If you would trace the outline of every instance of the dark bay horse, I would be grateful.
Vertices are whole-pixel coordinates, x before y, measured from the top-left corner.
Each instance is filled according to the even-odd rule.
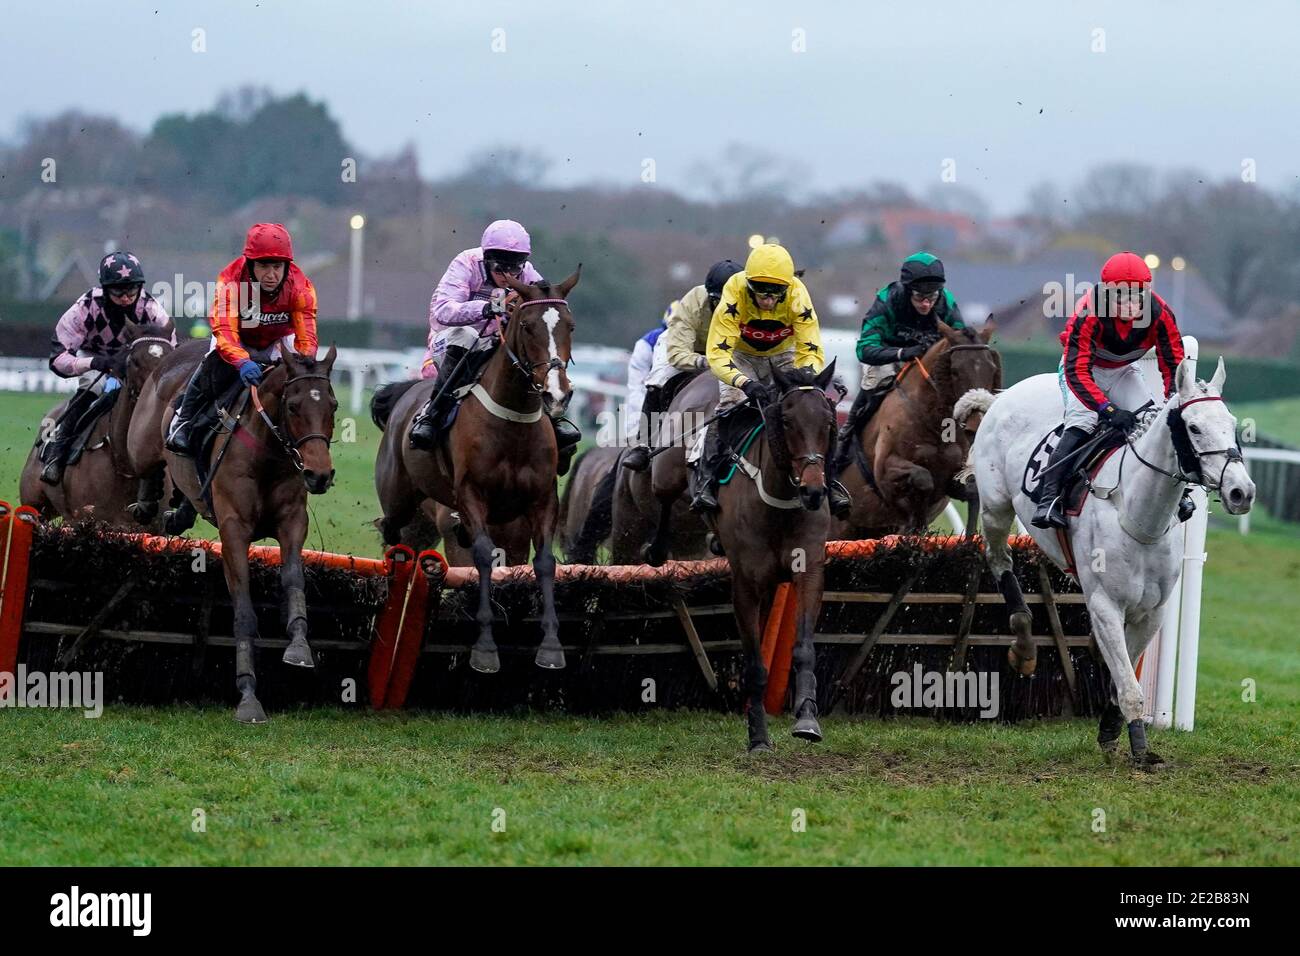
[[[249,545],[258,538],[275,537],[280,547],[284,621],[290,642],[282,658],[286,664],[309,668],[315,665],[307,638],[305,583],[301,553],[308,529],[307,494],[323,494],[333,482],[334,472],[330,451],[337,402],[330,379],[337,351],[333,346],[322,360],[307,358],[286,347],[280,361],[250,393],[235,430],[219,434],[209,454],[211,461],[222,460],[210,483],[211,508],[207,507],[193,460],[164,451],[163,443],[178,397],[207,349],[206,341],[183,345],[157,368],[143,394],[128,436],[134,469],[141,475],[163,464],[184,500],[177,509],[191,524],[196,510],[219,529],[223,569],[233,606],[236,649],[236,684],[241,696],[235,716],[242,723],[264,723],[267,717],[257,698],[253,648],[259,631],[249,588]]]
[[[173,326],[169,322],[162,327],[128,324],[123,334],[126,346],[116,357],[116,367],[109,373],[123,383],[111,408],[97,420],[77,461],[68,465],[59,484],[51,486],[40,481],[42,465],[39,460],[40,438],[29,454],[20,479],[20,496],[22,504],[37,508],[46,520],[59,516],[66,518],[91,516],[112,525],[137,530],[140,522],[127,510],[136,499],[136,485],[140,475],[132,469],[127,452],[128,429],[142,390],[151,373],[173,350]],[[46,421],[53,424],[66,406],[65,400],[49,412]]]
[[[746,660],[749,752],[772,750],[763,703],[768,677],[761,650],[764,621],[780,583],[792,583],[797,605],[797,631],[793,660],[795,671],[793,736],[815,742],[822,740],[817,708],[813,637],[823,594],[825,545],[830,524],[825,473],[827,457],[834,452],[836,421],[833,400],[826,394],[834,373],[834,360],[818,375],[806,369],[773,372],[779,397],[763,410],[764,429],[750,446],[734,476],[719,489],[719,512],[712,520],[732,568],[733,607]]]
[[[560,499],[558,530],[561,547],[569,564],[594,564],[598,548],[607,543],[612,529],[614,486],[618,478],[618,463],[625,449],[617,445],[598,446],[582,453],[574,462]]]
[[[479,381],[465,399],[448,434],[433,452],[412,448],[408,439],[411,420],[434,391],[437,380],[423,381],[407,389],[391,408],[376,461],[376,488],[384,515],[380,525],[386,543],[395,543],[424,500],[431,499],[457,511],[479,575],[478,637],[469,656],[472,669],[492,674],[501,668],[492,632],[491,571],[502,563],[489,527],[525,519],[534,551],[533,565],[543,598],[543,638],[535,659],[538,666],[554,670],[565,666],[554,602],[554,541],[559,507],[556,479],[557,451],[553,428],[545,419],[548,411],[566,406],[573,393],[567,375],[574,324],[566,299],[579,280],[580,268],[558,285],[528,285],[505,279],[521,299],[511,306],[500,346],[488,361]]]
[[[639,473],[620,467],[613,497],[611,543],[612,562],[616,564],[644,562],[659,567],[670,557],[679,560],[699,559],[708,556],[707,538],[708,528],[698,515],[689,510],[689,476],[686,453],[700,431],[699,426],[710,418],[718,401],[720,384],[716,376],[707,371],[694,377],[677,391],[659,420],[659,428],[651,438],[656,451],[649,468]]]
[[[977,425],[1002,385],[1001,358],[988,344],[995,328],[990,321],[980,332],[953,329],[939,321],[940,337],[921,358],[907,363],[899,373],[897,383],[856,437],[852,465],[840,476],[853,499],[852,511],[847,520],[833,522],[832,539],[874,538],[896,533],[921,532],[943,511],[949,496],[969,501],[968,534],[975,533],[979,510],[973,480],[954,481],[969,468],[970,447]]]

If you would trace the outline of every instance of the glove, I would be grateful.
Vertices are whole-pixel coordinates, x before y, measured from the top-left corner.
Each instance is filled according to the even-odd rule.
[[[506,311],[507,298],[512,290],[501,288],[496,288],[491,292],[488,305],[491,314],[499,316],[504,315]]]
[[[694,363],[695,368],[702,371],[708,369],[709,365],[707,356],[702,354],[696,354]]]
[[[112,368],[112,361],[109,357],[101,355],[96,355],[92,357],[90,368],[96,371],[106,373]]]
[[[899,350],[899,361],[906,361],[919,358],[925,355],[928,350],[926,346],[916,345],[903,348]]]
[[[741,388],[748,399],[757,407],[761,407],[769,402],[770,395],[768,387],[761,382],[753,380],[748,380]]]
[[[1112,403],[1108,403],[1097,411],[1102,422],[1128,435],[1138,426],[1138,418],[1133,412],[1120,408]]]
[[[250,359],[247,359],[239,364],[239,375],[243,384],[250,387],[259,384],[262,380],[262,372],[258,363]]]
[[[103,394],[109,394],[121,388],[121,382],[119,379],[110,376],[105,380],[103,388]]]

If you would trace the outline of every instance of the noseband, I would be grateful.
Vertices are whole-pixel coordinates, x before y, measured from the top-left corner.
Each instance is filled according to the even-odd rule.
[[[547,373],[564,369],[567,365],[557,356],[545,361],[530,363],[523,362],[506,341],[503,329],[499,331],[501,343],[513,367],[529,380],[530,387],[539,394],[545,390],[545,386],[537,383],[534,378],[534,369],[545,365]],[[540,305],[561,305],[568,306],[567,299],[549,297],[519,302],[517,311],[529,306]],[[568,365],[572,362],[570,357]]]
[[[301,446],[312,440],[320,440],[330,445],[330,438],[322,433],[312,433],[293,439],[289,438],[287,422],[283,424],[283,430],[274,423],[264,409],[256,386],[250,386],[250,392],[253,405],[272,435],[279,443],[298,472],[304,472],[305,466],[299,450]],[[303,380],[318,379],[329,382],[329,376],[321,373],[311,373],[296,376],[287,380],[282,391],[282,396],[292,384]],[[287,417],[287,400],[283,400],[279,414],[282,420]]]

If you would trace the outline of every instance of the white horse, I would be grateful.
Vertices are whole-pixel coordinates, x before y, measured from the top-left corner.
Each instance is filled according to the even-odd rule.
[[[1134,761],[1155,764],[1161,759],[1147,750],[1143,721],[1144,696],[1133,667],[1160,624],[1163,608],[1179,579],[1183,554],[1176,509],[1187,483],[1218,493],[1226,510],[1235,516],[1249,511],[1256,493],[1235,438],[1236,421],[1220,395],[1226,375],[1222,358],[1210,383],[1195,380],[1194,363],[1186,360],[1176,370],[1174,394],[1109,458],[1093,480],[1093,489],[1069,529],[1071,555],[1067,556],[1056,531],[1030,527],[1034,506],[1022,487],[1026,466],[1038,442],[1062,420],[1062,400],[1056,375],[1040,375],[1024,380],[999,395],[983,419],[972,448],[989,565],[1006,600],[1017,639],[1008,654],[1012,667],[1025,675],[1035,666],[1029,614],[1014,575],[1007,536],[1017,514],[1043,551],[1063,570],[1074,564],[1084,594],[1094,634],[1115,686],[1116,697],[1102,715],[1098,741],[1104,752],[1114,752],[1126,721]]]

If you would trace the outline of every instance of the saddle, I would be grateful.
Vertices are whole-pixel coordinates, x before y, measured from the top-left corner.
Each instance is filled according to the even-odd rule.
[[[218,435],[231,430],[235,417],[231,410],[244,391],[243,383],[237,380],[216,399],[198,413],[192,427],[195,454],[193,461],[200,486],[204,489],[204,499],[210,509],[214,506],[211,500],[210,479],[215,472],[211,462],[211,455]],[[174,413],[182,398],[183,392],[172,401]]]
[[[435,404],[433,410],[435,426],[440,439],[448,434],[453,426],[464,398],[480,380],[488,362],[497,349],[495,347],[470,352],[461,366],[458,374],[451,374],[455,371],[448,368],[449,379],[438,387],[442,394]]]
[[[745,454],[764,426],[764,422],[760,411],[751,405],[739,406],[731,413],[719,420],[719,446],[722,456],[722,472],[719,478],[719,484],[727,484],[734,475],[739,465],[738,458]]]
[[[860,449],[858,440],[862,427],[878,410],[888,393],[897,386],[897,376],[891,376],[878,383],[874,389],[860,393],[861,401],[855,400],[845,424],[844,435],[849,447],[838,454],[836,460],[845,462],[856,461],[868,486],[879,495],[883,494],[875,480],[870,463]]]
[[[1118,430],[1105,428],[1095,446],[1078,458],[1070,468],[1061,485],[1062,503],[1066,514],[1072,517],[1080,513],[1092,481],[1111,455],[1125,444],[1125,435]],[[1026,465],[1022,478],[1022,490],[1034,504],[1040,503],[1042,487],[1042,471],[1047,465],[1064,428],[1063,422],[1045,435],[1036,445]]]

